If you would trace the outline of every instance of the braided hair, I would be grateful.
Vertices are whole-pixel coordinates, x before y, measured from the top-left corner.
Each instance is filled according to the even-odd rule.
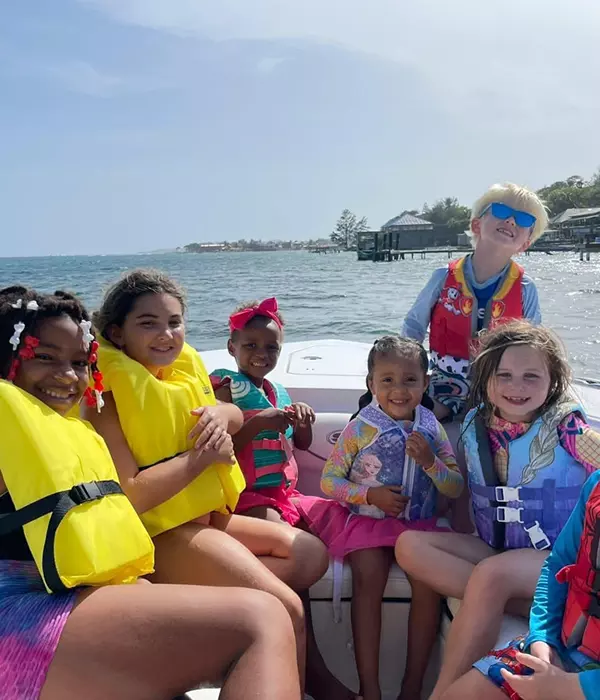
[[[19,364],[23,361],[34,356],[33,349],[39,342],[35,336],[39,323],[47,319],[68,316],[85,331],[86,327],[89,340],[93,337],[89,333],[91,322],[90,316],[81,301],[74,295],[59,289],[52,294],[45,294],[23,286],[15,285],[0,289],[0,378],[12,381]],[[87,403],[101,405],[102,377],[96,366],[97,356],[97,342],[89,342],[89,358],[94,384],[95,398],[90,388],[86,393]]]
[[[414,339],[393,335],[389,335],[375,341],[368,355],[367,364],[368,371],[367,380],[367,390],[359,399],[357,411],[351,416],[351,420],[355,418],[361,410],[371,403],[373,399],[373,395],[369,387],[369,381],[372,377],[375,365],[378,358],[386,356],[394,356],[406,359],[418,359],[424,374],[428,375],[429,361],[427,353],[423,346]],[[428,395],[424,393],[421,404],[427,408],[432,409],[434,404]]]

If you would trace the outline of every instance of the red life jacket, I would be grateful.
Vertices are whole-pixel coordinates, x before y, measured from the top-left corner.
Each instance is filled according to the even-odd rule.
[[[430,325],[430,349],[442,356],[449,356],[466,360],[470,359],[471,340],[478,334],[478,311],[477,298],[465,279],[464,272],[465,257],[449,262],[447,276],[439,298],[432,311]],[[484,328],[490,328],[501,322],[523,317],[522,282],[524,271],[519,265],[511,260],[508,273],[500,286],[488,302],[484,318]]]
[[[564,613],[561,637],[566,648],[575,648],[595,661],[600,663],[600,482],[592,492],[587,502],[583,532],[576,562],[560,570],[556,577],[560,583],[568,582],[569,586]]]

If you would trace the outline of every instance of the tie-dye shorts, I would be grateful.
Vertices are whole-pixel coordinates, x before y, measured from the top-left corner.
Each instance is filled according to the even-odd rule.
[[[470,386],[469,379],[469,361],[448,356],[442,356],[432,351],[430,355],[430,369],[431,373],[429,391],[430,397],[435,401],[447,407],[454,415],[458,415],[465,409]]]
[[[46,591],[35,564],[30,562],[0,560],[0,693],[2,700],[37,700],[65,624],[76,599],[76,592],[49,595]]]

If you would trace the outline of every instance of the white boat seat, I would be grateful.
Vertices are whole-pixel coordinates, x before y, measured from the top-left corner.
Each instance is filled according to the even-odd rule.
[[[411,597],[411,590],[410,585],[403,571],[394,563],[391,567],[387,585],[384,594],[384,599],[389,600],[410,601]],[[333,599],[333,562],[330,562],[329,568],[321,580],[314,584],[310,590],[310,596],[313,601],[325,601]],[[352,594],[352,575],[349,565],[345,562],[343,570],[342,599],[350,599]]]
[[[218,700],[221,689],[219,688],[207,688],[188,692],[181,700]],[[313,700],[310,696],[306,695],[304,700]]]
[[[527,634],[528,630],[528,623],[526,619],[510,615],[504,615],[499,635],[494,648],[501,648],[505,646],[512,640],[518,636]],[[452,620],[460,608],[461,601],[454,598],[447,599],[442,620],[441,631],[442,640],[446,640]]]

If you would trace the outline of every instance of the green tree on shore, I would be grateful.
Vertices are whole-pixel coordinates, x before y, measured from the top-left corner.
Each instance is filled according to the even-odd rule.
[[[341,214],[332,233],[330,235],[330,240],[337,245],[343,247],[348,250],[356,247],[358,237],[359,233],[368,230],[368,226],[366,217],[362,217],[359,221],[355,214],[348,209],[344,209]]]
[[[435,225],[441,225],[446,226],[451,233],[457,234],[462,233],[469,228],[471,211],[469,207],[460,204],[456,198],[450,197],[436,201],[431,207],[426,203],[423,207],[423,211],[421,217]]]
[[[541,188],[538,192],[548,207],[551,216],[555,216],[568,208],[600,207],[600,170],[588,181],[578,175],[573,175],[563,181],[558,181],[548,186]]]

